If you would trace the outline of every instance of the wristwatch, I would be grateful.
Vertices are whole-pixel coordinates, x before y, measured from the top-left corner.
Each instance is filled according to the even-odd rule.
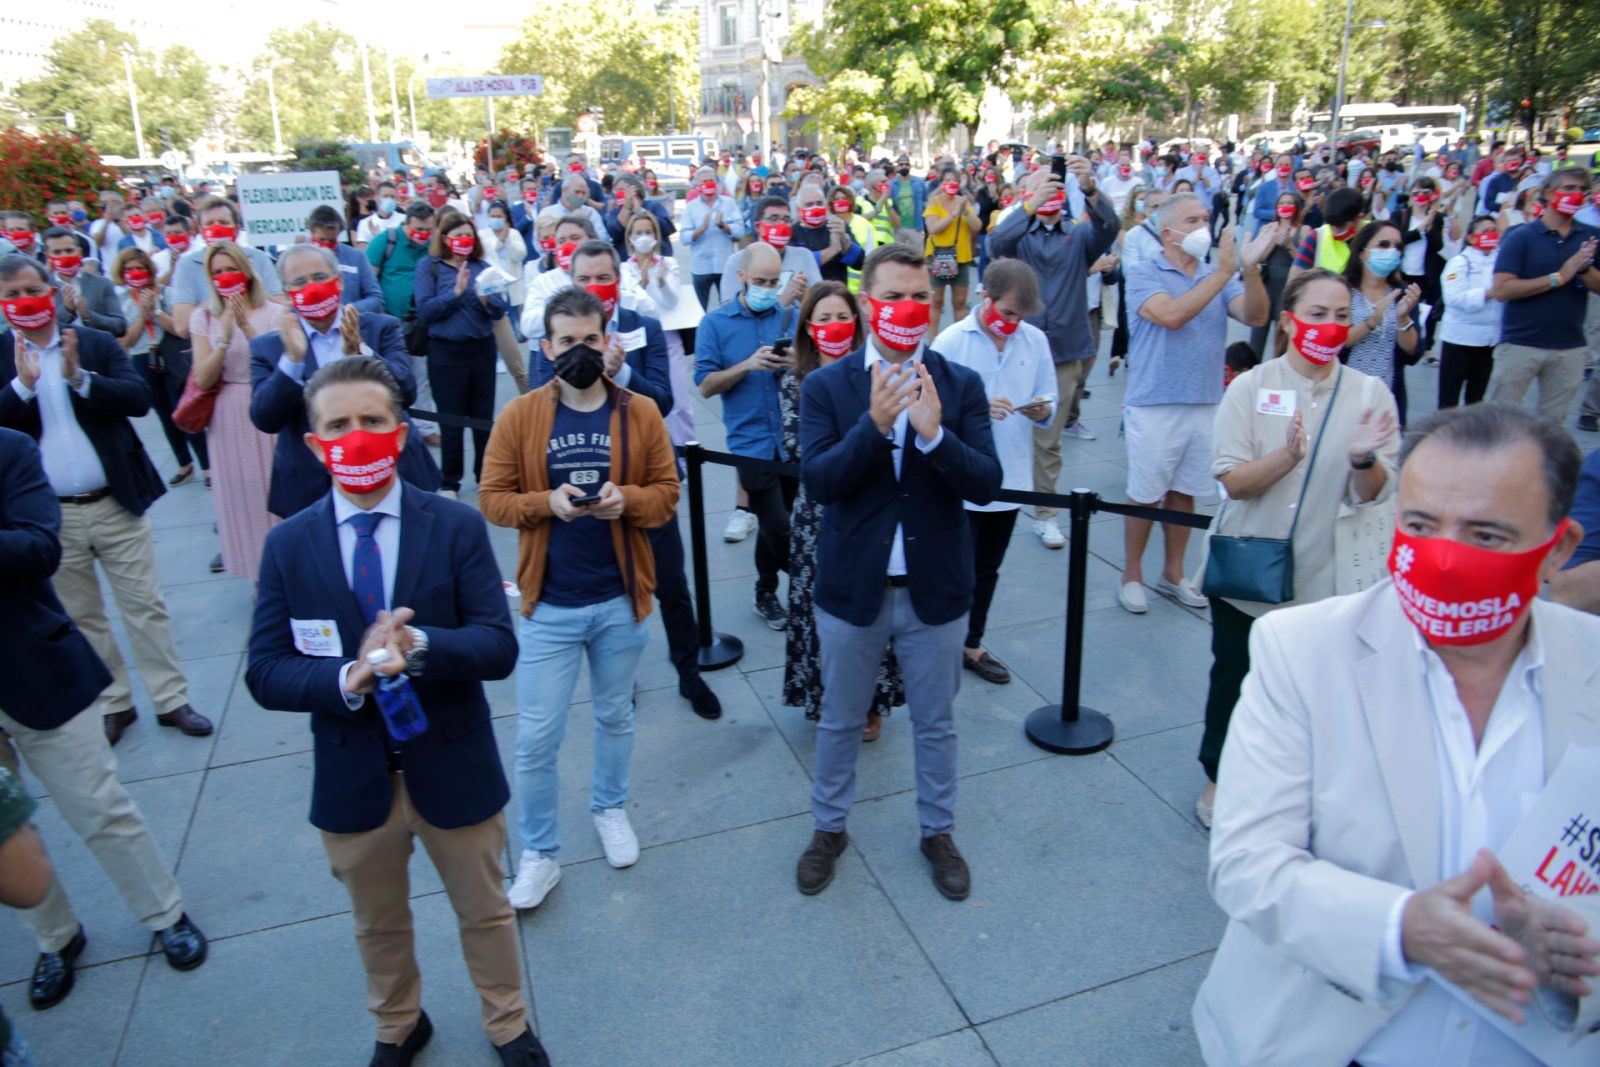
[[[1558,272],[1553,272],[1548,276],[1551,289],[1558,289],[1562,287],[1563,283]]]
[[[420,675],[425,665],[429,650],[429,642],[426,634],[423,630],[410,626],[405,627],[411,638],[411,647],[404,655],[406,673],[413,676]]]
[[[1360,471],[1371,469],[1377,463],[1377,457],[1375,451],[1370,451],[1359,461],[1351,459],[1351,465],[1352,469]]]

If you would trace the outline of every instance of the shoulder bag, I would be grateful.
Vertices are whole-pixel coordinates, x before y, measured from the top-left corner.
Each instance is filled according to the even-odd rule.
[[[206,388],[199,387],[191,368],[179,401],[171,415],[174,425],[186,433],[196,434],[206,430],[212,418],[222,383]]]
[[[413,356],[426,356],[428,349],[428,336],[426,326],[416,317],[414,299],[408,301],[408,314],[401,319],[401,326],[408,353]],[[381,236],[387,239],[386,247],[374,272],[381,281],[384,268],[395,250],[398,241],[397,232],[404,227],[402,223],[402,227],[396,227],[386,230]]]
[[[1293,539],[1322,440],[1332,416],[1344,373],[1341,367],[1336,373],[1335,387],[1310,457],[1294,517],[1287,538],[1271,538],[1213,534],[1208,543],[1208,555],[1202,586],[1205,596],[1280,605],[1294,599],[1294,572]],[[1219,531],[1227,508],[1225,503],[1215,521]]]

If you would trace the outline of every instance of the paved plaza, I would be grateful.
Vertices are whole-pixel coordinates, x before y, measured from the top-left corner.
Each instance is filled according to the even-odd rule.
[[[1136,618],[1116,606],[1121,520],[1101,515],[1092,527],[1083,700],[1114,718],[1118,739],[1108,751],[1088,757],[1050,756],[1027,743],[1021,725],[1030,710],[1060,699],[1067,553],[1045,550],[1023,516],[1001,575],[987,644],[1014,672],[1013,684],[995,687],[966,674],[958,701],[962,778],[955,837],[973,867],[973,895],[958,905],[938,896],[919,852],[909,722],[901,708],[861,756],[860,795],[837,880],[823,895],[803,899],[794,888],[794,864],[811,833],[808,798],[814,727],[781,700],[784,641],[752,613],[753,541],[725,545],[719,535],[734,498],[733,471],[714,467],[708,475],[709,571],[716,625],[746,642],[738,666],[706,676],[726,707],[722,721],[701,722],[678,696],[657,623],[640,672],[631,815],[644,851],[637,867],[619,872],[606,865],[586,814],[592,737],[587,702],[577,705],[562,760],[563,881],[546,903],[520,920],[526,987],[538,1030],[557,1067],[1040,1067],[1199,1064],[1189,1007],[1225,924],[1205,889],[1207,839],[1191,813],[1210,645],[1207,617],[1152,594],[1150,614]],[[210,961],[190,974],[170,970],[83,846],[45,801],[38,822],[89,938],[72,997],[45,1014],[27,1007],[26,984],[37,949],[13,917],[0,921],[0,1003],[25,1031],[42,1067],[352,1067],[365,1063],[374,1037],[344,889],[332,877],[308,813],[312,756],[306,719],[257,707],[243,681],[252,602],[248,582],[207,572],[217,547],[209,492],[196,482],[171,491],[152,509],[157,559],[195,707],[217,720],[215,736],[197,740],[158,727],[142,689],[139,720],[116,749],[122,775],[177,872],[190,914],[211,938]],[[418,1064],[459,1067],[494,1065],[441,883],[419,849],[411,886],[426,1007],[439,1031]],[[1085,486],[1122,500],[1126,471],[1117,411],[1125,376],[1109,379],[1102,359],[1084,415],[1098,441],[1066,440],[1062,487]],[[488,686],[508,773],[517,723],[510,679]],[[1436,371],[1412,368],[1413,413],[1430,409]],[[139,427],[164,476],[175,467],[153,417]],[[716,404],[697,401],[703,444],[722,447]],[[490,527],[502,572],[514,572],[515,532]]]

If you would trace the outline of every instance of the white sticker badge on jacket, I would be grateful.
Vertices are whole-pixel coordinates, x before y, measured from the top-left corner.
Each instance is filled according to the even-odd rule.
[[[1291,417],[1295,414],[1297,394],[1292,390],[1280,390],[1265,388],[1259,388],[1256,409],[1257,414],[1275,415]]]
[[[336,657],[343,655],[341,635],[335,620],[299,620],[291,618],[290,627],[296,650],[305,656]]]

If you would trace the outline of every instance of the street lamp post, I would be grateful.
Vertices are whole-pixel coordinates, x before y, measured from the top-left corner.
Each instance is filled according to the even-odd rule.
[[[274,155],[281,155],[283,151],[280,116],[275,90],[274,70],[278,62],[270,62],[266,68],[267,85],[269,93],[269,103],[273,128]]]
[[[365,99],[369,131],[369,141],[375,143],[379,141],[368,50],[366,42],[364,38],[360,42],[360,49],[365,91]]]
[[[1354,0],[1347,0],[1346,16],[1344,21],[1335,99],[1332,109],[1329,137],[1336,159],[1342,109],[1345,102],[1346,72],[1348,51],[1352,29],[1381,28],[1388,24],[1382,19],[1372,20],[1353,26]]]
[[[133,76],[130,53],[125,50],[122,55],[124,63],[126,79],[135,138],[137,154],[141,158],[145,156],[145,147],[136,89]]]

